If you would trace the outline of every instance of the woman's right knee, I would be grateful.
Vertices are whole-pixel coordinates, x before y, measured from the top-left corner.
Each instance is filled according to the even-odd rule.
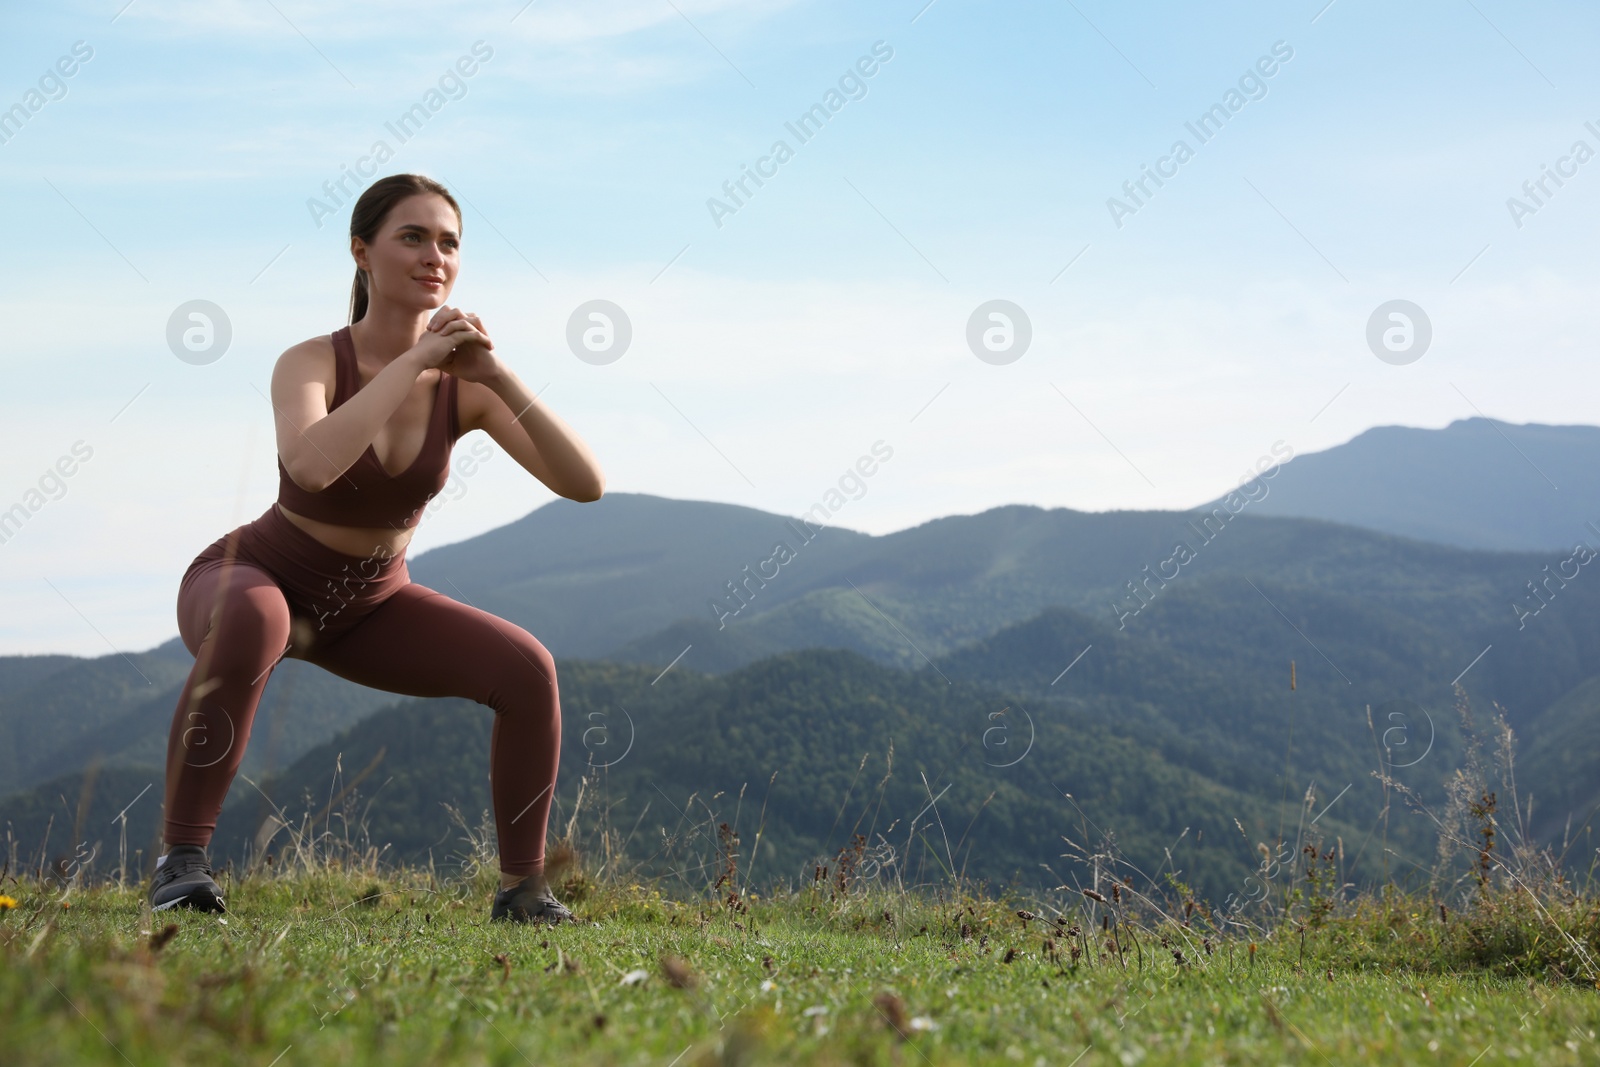
[[[225,671],[231,668],[260,670],[262,665],[275,661],[289,640],[291,611],[279,586],[265,571],[252,565],[235,564],[221,569],[184,591],[188,602],[183,617],[191,622],[191,631],[197,622],[201,633],[184,635],[186,644],[193,643],[195,653],[201,643],[212,642],[212,671]]]

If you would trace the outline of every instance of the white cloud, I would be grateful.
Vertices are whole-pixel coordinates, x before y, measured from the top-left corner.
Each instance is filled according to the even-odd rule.
[[[371,0],[331,5],[310,0],[275,0],[265,4],[252,0],[136,0],[117,21],[149,27],[174,36],[231,36],[247,40],[267,34],[302,34],[313,44],[329,41],[380,43],[437,35],[454,25],[468,40],[485,32],[505,31],[528,41],[567,44],[628,36],[672,22],[683,25],[686,18],[710,33],[702,18],[728,28],[735,24],[752,25],[806,0],[613,0],[576,5],[558,0],[536,0],[524,7],[521,0],[506,0],[493,6],[464,0]]]

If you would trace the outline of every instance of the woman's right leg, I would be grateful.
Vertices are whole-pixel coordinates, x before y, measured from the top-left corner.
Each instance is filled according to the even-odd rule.
[[[242,761],[256,709],[274,665],[282,658],[289,640],[292,614],[281,588],[267,571],[252,562],[218,556],[193,569],[184,580],[178,595],[178,618],[181,637],[196,660],[175,709],[167,753],[163,839],[166,845],[208,845],[230,785]]]

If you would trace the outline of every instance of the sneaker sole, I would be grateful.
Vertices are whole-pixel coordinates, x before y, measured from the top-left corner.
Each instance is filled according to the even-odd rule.
[[[547,913],[531,914],[525,918],[509,913],[503,913],[499,915],[491,915],[491,921],[521,923],[533,924],[540,923],[555,925],[572,919],[571,915],[551,914]]]
[[[157,912],[182,907],[188,907],[211,913],[224,913],[226,909],[223,898],[202,890],[178,898],[153,907],[152,910]]]

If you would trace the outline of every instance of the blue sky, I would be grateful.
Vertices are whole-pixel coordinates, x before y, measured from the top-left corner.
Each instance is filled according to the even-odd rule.
[[[414,170],[447,181],[466,207],[462,275],[451,302],[480,313],[511,367],[596,449],[613,490],[732,502],[792,515],[807,510],[878,440],[895,452],[835,521],[873,534],[1013,502],[1090,510],[1187,507],[1221,493],[1279,440],[1301,453],[1334,446],[1375,425],[1440,426],[1479,413],[1512,422],[1590,423],[1596,378],[1593,244],[1600,160],[1560,163],[1579,139],[1600,151],[1600,95],[1584,44],[1596,38],[1596,10],[1567,2],[1528,9],[1500,0],[1413,3],[1165,4],[655,0],[347,4],[112,1],[9,9],[0,43],[0,109],[47,100],[0,147],[10,254],[5,265],[0,511],[20,502],[80,440],[94,451],[0,548],[0,653],[143,649],[174,635],[177,579],[205,544],[269,507],[277,489],[267,382],[279,352],[343,324],[350,277],[346,206],[316,224],[307,203],[383,138],[395,152],[377,174]],[[412,554],[514,521],[553,496],[498,452],[418,530]],[[616,302],[634,324],[630,350],[605,366],[578,359],[565,344],[568,316],[592,298]],[[1373,309],[1396,298],[1421,306],[1434,331],[1428,352],[1403,366],[1377,359],[1365,340]],[[165,340],[173,309],[198,298],[220,305],[233,329],[227,353],[199,366],[176,358]],[[966,341],[972,312],[998,298],[1020,306],[1032,326],[1028,351],[1004,365],[978,359]],[[1277,46],[1293,52],[1205,144],[1186,129]],[[782,138],[793,154],[718,227],[706,203]],[[1106,203],[1182,139],[1193,154],[1118,227]],[[785,127],[841,83],[856,86],[804,144]],[[1506,202],[1558,164],[1570,172],[1518,226]],[[441,105],[403,145],[386,127],[445,78]],[[46,74],[79,43],[93,55],[57,82]],[[893,54],[855,84],[846,75],[876,47]],[[487,56],[468,77],[446,75],[475,46]]]

